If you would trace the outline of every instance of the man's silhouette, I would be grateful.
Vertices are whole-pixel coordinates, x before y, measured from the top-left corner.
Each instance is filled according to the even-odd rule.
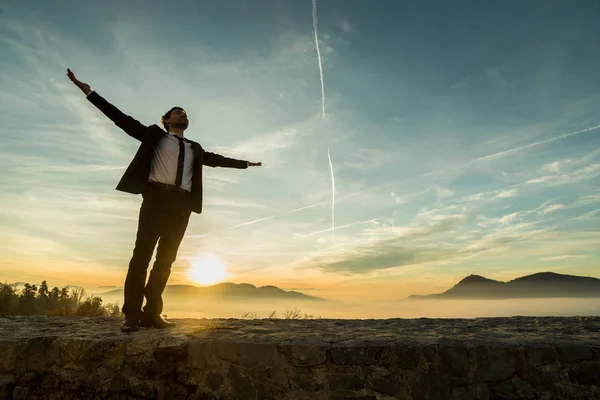
[[[161,121],[165,130],[156,125],[146,126],[133,118],[123,113],[90,88],[88,84],[79,81],[71,71],[67,70],[69,79],[85,93],[88,100],[125,132],[141,142],[136,154],[117,186],[117,190],[143,196],[139,217],[136,239],[125,282],[123,312],[126,318],[121,327],[122,332],[130,332],[138,330],[140,326],[160,328],[174,327],[175,323],[164,320],[161,316],[163,307],[162,294],[171,272],[171,265],[175,260],[192,212],[201,213],[203,196],[202,179],[202,165],[243,169],[252,166],[259,166],[263,164],[229,158],[206,151],[197,142],[184,138],[184,132],[189,123],[185,109],[175,106],[164,114]],[[158,247],[155,261],[146,284],[147,270],[157,243]],[[142,308],[144,296],[147,304]]]

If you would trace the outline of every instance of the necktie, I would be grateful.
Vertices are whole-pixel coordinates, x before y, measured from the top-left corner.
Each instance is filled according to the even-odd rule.
[[[178,187],[180,187],[182,182],[183,172],[184,163],[185,149],[183,138],[182,138],[178,136],[174,136],[178,139],[179,143],[179,151],[177,168],[177,172],[175,184]]]

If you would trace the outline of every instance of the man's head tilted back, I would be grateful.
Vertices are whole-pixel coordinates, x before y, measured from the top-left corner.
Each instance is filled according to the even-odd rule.
[[[176,106],[172,108],[168,111],[162,116],[161,121],[166,131],[168,132],[174,129],[184,131],[188,127],[189,121],[186,114],[185,110],[181,107]]]

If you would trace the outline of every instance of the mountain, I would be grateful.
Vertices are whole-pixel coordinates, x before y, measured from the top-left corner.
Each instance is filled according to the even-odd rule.
[[[325,299],[307,295],[296,291],[286,291],[272,285],[259,287],[246,283],[237,284],[229,282],[226,282],[206,287],[199,287],[191,285],[168,285],[165,289],[164,294],[166,297],[195,298],[206,298],[227,300],[240,299],[280,299],[310,301],[321,301]],[[123,296],[123,289],[117,289],[115,290],[94,294],[104,299],[117,298],[121,299]]]
[[[595,278],[561,274],[550,272],[543,272],[525,276],[506,282],[493,280],[477,275],[470,275],[443,293],[426,295],[411,295],[408,299],[494,299],[527,298],[572,297],[600,297],[600,279]]]

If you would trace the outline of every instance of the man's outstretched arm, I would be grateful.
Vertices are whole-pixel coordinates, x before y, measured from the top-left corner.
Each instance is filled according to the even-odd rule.
[[[221,167],[243,169],[254,166],[262,166],[262,162],[252,162],[230,158],[215,153],[204,151],[203,156],[203,164],[208,166],[215,167]]]
[[[147,127],[135,119],[130,116],[125,114],[94,91],[92,91],[89,85],[78,80],[69,68],[67,75],[71,81],[83,91],[89,101],[94,105],[120,128],[129,135],[141,141],[143,140]]]

